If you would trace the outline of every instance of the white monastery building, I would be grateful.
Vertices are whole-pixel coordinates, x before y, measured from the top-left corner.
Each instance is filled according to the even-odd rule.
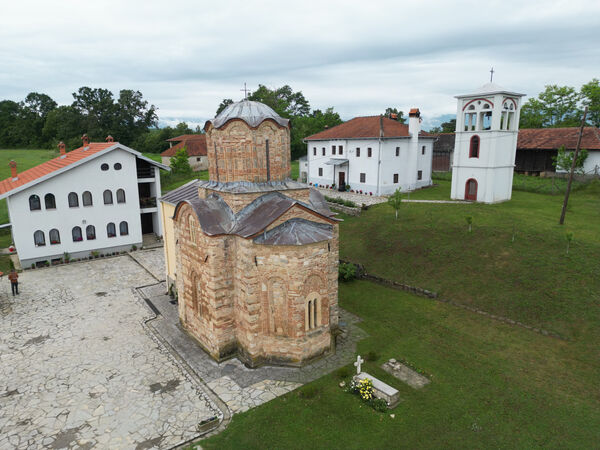
[[[456,96],[458,100],[454,153],[453,157],[451,195],[451,199],[469,200],[487,203],[495,203],[511,199],[518,132],[521,98],[525,95],[509,91],[491,82],[486,84],[474,93]]]
[[[0,199],[6,198],[12,230],[13,240],[23,267],[37,263],[41,264],[61,258],[67,253],[73,258],[88,257],[92,251],[107,253],[129,249],[134,245],[141,246],[143,234],[152,233],[162,237],[159,204],[156,199],[160,194],[160,169],[170,169],[146,157],[140,153],[116,142],[109,136],[106,143],[90,143],[85,134],[82,147],[67,153],[63,143],[59,144],[60,156],[37,166],[19,173],[15,161],[10,161],[11,177],[0,182]]]
[[[421,121],[419,109],[410,110],[408,126],[399,122],[383,116],[356,117],[346,122],[306,138],[307,147],[307,181],[313,185],[326,186],[334,185],[342,189],[348,184],[352,190],[381,195],[391,194],[397,190],[408,191],[431,185],[432,153],[434,137],[421,130]]]

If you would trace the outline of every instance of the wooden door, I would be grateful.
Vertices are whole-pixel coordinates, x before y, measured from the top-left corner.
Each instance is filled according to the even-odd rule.
[[[477,201],[477,191],[478,185],[476,180],[474,179],[470,179],[466,181],[465,190],[465,200]]]
[[[345,172],[339,172],[338,177],[339,177],[339,181],[338,186],[339,191],[345,191],[345,184],[346,186],[345,179]]]

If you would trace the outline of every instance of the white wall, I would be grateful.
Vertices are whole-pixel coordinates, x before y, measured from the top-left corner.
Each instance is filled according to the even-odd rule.
[[[9,197],[9,210],[14,241],[21,261],[62,256],[65,251],[71,254],[113,247],[137,245],[142,242],[138,189],[136,170],[136,157],[128,152],[117,149]],[[30,211],[29,197],[36,193],[41,199],[42,210]],[[56,210],[45,210],[44,196],[48,193],[54,194],[56,201]],[[44,232],[46,245],[42,247],[35,247],[33,234],[37,229]],[[61,244],[50,245],[49,231],[54,228],[60,231]],[[79,199],[79,207],[69,208],[67,195],[71,192],[77,192]],[[72,242],[72,228],[76,226],[81,226],[84,241]],[[96,230],[96,239],[87,241],[85,233],[86,225],[94,225]],[[93,198],[93,206],[83,206],[82,195],[84,191],[91,191]],[[109,188],[113,194],[113,205],[105,205],[103,201],[103,191]],[[109,222],[115,223],[118,236],[108,239],[106,227]],[[129,236],[120,236],[118,224],[122,221],[128,221]],[[117,204],[116,191],[120,188],[125,190],[126,200],[124,204]],[[99,167],[104,163],[109,164],[109,171],[102,171]],[[116,162],[122,163],[122,169],[118,171],[113,167]]]
[[[433,139],[419,139],[415,143],[409,137],[393,139],[362,139],[311,141],[307,142],[307,151],[309,170],[308,182],[323,185],[331,185],[334,181],[338,185],[338,172],[345,171],[346,183],[353,189],[383,195],[389,195],[399,188],[403,191],[413,190],[431,184],[431,172]],[[324,164],[331,159],[348,159],[348,165],[336,166]],[[417,170],[423,170],[422,180],[417,181]],[[392,177],[397,172],[399,176],[399,182],[395,184]],[[360,173],[365,173],[366,178],[363,184],[360,180]],[[422,145],[426,146],[425,155],[421,155],[421,149]],[[332,155],[332,145],[336,145],[336,154]],[[338,147],[343,146],[343,154],[339,155]],[[368,147],[372,148],[372,156],[368,157]],[[400,154],[396,158],[396,147],[400,147]],[[323,176],[319,176],[318,168],[323,168]],[[321,155],[323,146],[326,150],[325,156]],[[357,157],[357,148],[360,148],[360,157]],[[313,150],[316,146],[317,152],[315,157]],[[416,154],[411,160],[411,152]]]

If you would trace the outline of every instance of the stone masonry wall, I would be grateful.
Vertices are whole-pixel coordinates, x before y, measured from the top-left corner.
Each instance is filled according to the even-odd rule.
[[[271,120],[265,120],[256,128],[251,128],[243,121],[238,119],[230,121],[220,128],[214,128],[211,123],[207,130],[207,149],[209,165],[209,177],[211,181],[226,182],[240,181],[261,182],[272,180],[284,180],[290,177],[290,132],[288,127],[282,127]],[[266,145],[267,139],[269,146],[269,178],[267,174],[267,156]]]

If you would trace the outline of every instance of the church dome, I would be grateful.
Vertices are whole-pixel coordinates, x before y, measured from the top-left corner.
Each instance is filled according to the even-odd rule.
[[[255,128],[264,121],[270,119],[284,127],[288,127],[289,120],[281,117],[271,108],[263,103],[247,100],[243,100],[229,105],[222,111],[211,121],[213,126],[218,129],[231,120],[238,119],[242,120],[247,123],[250,127]]]

